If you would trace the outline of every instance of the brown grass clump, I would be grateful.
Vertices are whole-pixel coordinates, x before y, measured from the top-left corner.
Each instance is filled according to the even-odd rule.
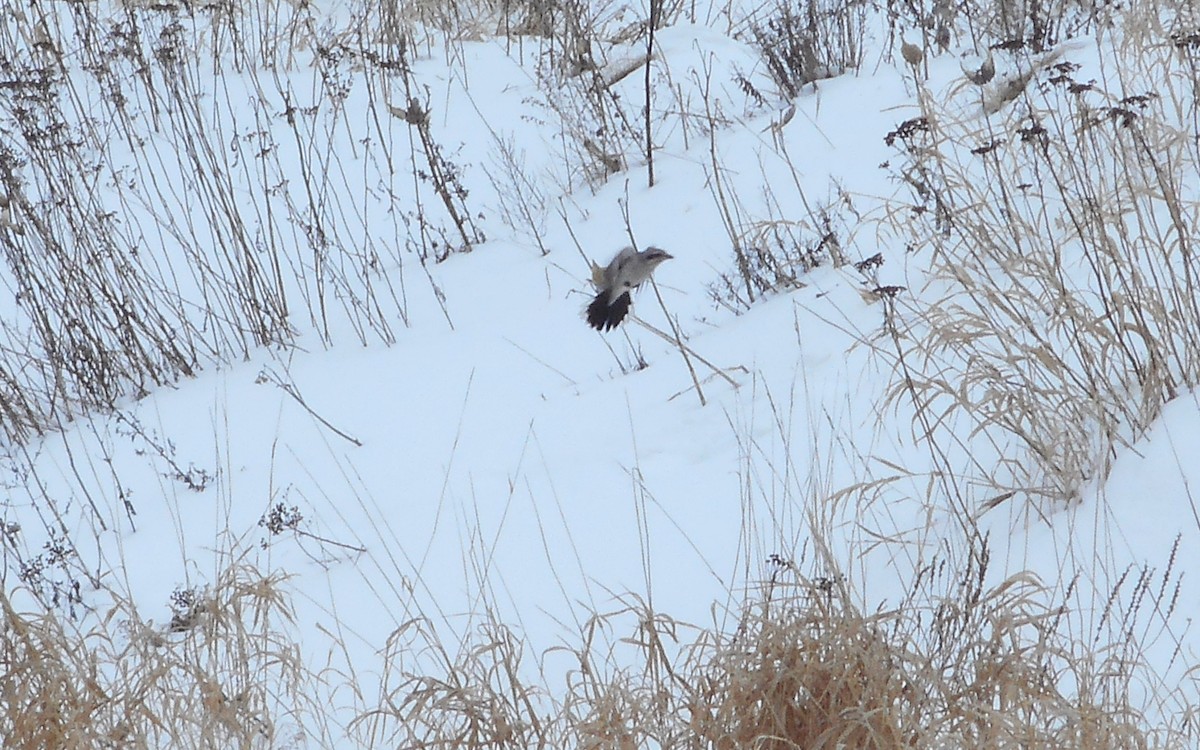
[[[1018,575],[984,589],[985,554],[958,571],[947,591],[937,594],[931,577],[916,583],[920,593],[894,609],[864,615],[825,579],[815,582],[798,577],[790,597],[767,599],[748,608],[732,638],[714,640],[691,652],[686,667],[675,672],[685,684],[687,727],[676,746],[691,748],[786,750],[797,748],[1113,748],[1188,747],[1195,741],[1185,721],[1173,724],[1146,716],[1130,698],[1147,674],[1138,646],[1117,633],[1114,640],[1071,634],[1063,625],[1064,609],[1030,576]]]
[[[349,671],[330,669],[314,675],[287,632],[289,610],[280,582],[242,563],[231,564],[214,585],[179,599],[169,626],[155,628],[123,601],[83,633],[51,614],[18,612],[9,598],[0,598],[0,733],[7,748],[131,748],[374,747],[485,749],[510,747],[717,750],[980,748],[1064,749],[1195,747],[1192,698],[1162,684],[1141,657],[1136,610],[1120,616],[1125,625],[1107,638],[1064,628],[1066,608],[1030,576],[1017,576],[985,589],[985,554],[961,568],[935,563],[897,607],[864,615],[837,578],[810,580],[791,569],[792,581],[774,582],[744,608],[729,634],[717,627],[690,630],[640,600],[615,612],[596,614],[585,624],[579,647],[550,649],[535,664],[525,643],[489,609],[480,614],[472,631],[449,647],[432,621],[418,617],[395,632],[379,656],[380,691],[374,694]],[[333,695],[353,696],[354,705],[331,705]],[[345,709],[358,715],[346,725],[339,716]]]
[[[265,576],[241,562],[226,567],[216,583],[188,598],[196,604],[186,619],[175,617],[165,629],[141,620],[130,602],[120,599],[85,632],[51,612],[18,612],[6,589],[0,589],[0,731],[5,750],[124,748],[240,748],[273,746],[295,731],[290,725],[277,725],[276,717],[294,717],[312,709],[303,687],[306,678],[293,644],[274,628],[290,616],[276,577]],[[320,717],[310,725],[320,727]]]
[[[0,682],[0,704],[4,707],[2,723],[6,747],[20,748],[73,747],[91,747],[100,738],[93,717],[104,698],[94,678],[95,668],[88,660],[77,661],[78,654],[64,647],[66,640],[59,622],[50,614],[26,615],[17,614],[6,596],[0,599],[0,614],[3,618],[0,662],[6,675]],[[71,727],[82,728],[72,732]]]
[[[736,750],[964,748],[1066,749],[1192,747],[1196,741],[1185,715],[1189,699],[1164,688],[1153,699],[1153,717],[1130,697],[1155,680],[1127,631],[1105,638],[1064,627],[1065,607],[1031,576],[1019,575],[985,588],[986,553],[961,566],[934,564],[898,607],[865,615],[849,601],[846,587],[831,578],[808,580],[796,573],[785,585],[775,581],[744,609],[730,634],[716,628],[695,630],[689,643],[681,636],[688,628],[637,599],[618,611],[595,615],[585,624],[579,648],[549,650],[540,663],[541,681],[534,687],[520,666],[525,646],[495,623],[474,630],[453,656],[424,625],[405,628],[386,658],[389,685],[378,705],[360,715],[359,736],[391,746],[420,748],[569,747],[598,750],[652,747],[686,750]],[[566,654],[568,668],[552,675],[547,666]],[[437,657],[423,669],[416,664],[421,654]]]
[[[822,747],[891,748],[916,747],[915,738],[906,728],[906,717],[917,710],[902,665],[904,654],[880,629],[881,618],[864,618],[848,612],[829,599],[817,599],[795,605],[785,605],[774,615],[765,610],[747,621],[736,639],[713,655],[696,679],[691,723],[702,746],[723,750],[751,747],[773,750]]]

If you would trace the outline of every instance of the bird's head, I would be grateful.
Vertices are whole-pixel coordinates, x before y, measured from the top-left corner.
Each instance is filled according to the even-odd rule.
[[[641,253],[642,259],[653,267],[666,260],[673,258],[673,256],[660,248],[651,246]]]

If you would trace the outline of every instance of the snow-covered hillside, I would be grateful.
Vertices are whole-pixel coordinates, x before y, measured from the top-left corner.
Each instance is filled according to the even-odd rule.
[[[18,744],[256,747],[408,747],[449,737],[478,746],[533,744],[539,722],[565,721],[577,745],[758,747],[766,727],[706,735],[690,664],[723,664],[752,622],[853,611],[947,686],[1018,672],[1076,708],[1121,718],[1092,736],[1043,704],[981,689],[972,699],[1024,729],[960,718],[906,675],[909,720],[928,735],[840,734],[844,746],[1052,746],[1192,746],[1199,592],[1185,574],[1200,567],[1199,470],[1188,457],[1200,431],[1200,349],[1193,241],[1200,220],[1194,22],[1169,9],[1104,13],[1065,6],[1048,28],[978,11],[808,4],[804,24],[778,6],[661,7],[650,56],[643,6],[467,6],[35,4],[7,10],[0,92],[0,273],[10,294],[0,308],[0,414],[5,424],[4,573],[6,731]],[[584,323],[593,269],[629,245],[665,247],[673,256],[635,296],[632,320],[604,335]],[[70,711],[45,709],[47,691],[90,668],[107,698]],[[679,697],[678,727],[632,698],[631,673]],[[523,718],[504,735],[487,700],[519,683],[541,692],[509,696]],[[492,718],[473,740],[454,734],[481,714]],[[28,661],[60,647],[61,673]],[[783,691],[810,713],[814,686]],[[728,645],[709,663],[695,645]]]

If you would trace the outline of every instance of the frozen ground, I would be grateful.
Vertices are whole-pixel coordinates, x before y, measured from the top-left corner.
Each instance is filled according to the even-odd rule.
[[[564,193],[563,138],[534,79],[535,58],[494,41],[462,42],[453,62],[432,54],[415,68],[432,101],[433,132],[458,165],[487,241],[437,264],[398,250],[377,272],[404,282],[406,324],[392,313],[393,344],[360,346],[345,323],[334,320],[330,346],[297,314],[295,347],[254,351],[247,361],[213,366],[125,405],[119,415],[94,413],[29,444],[29,474],[9,481],[3,521],[18,525],[21,554],[33,557],[60,522],[89,574],[138,601],[142,617],[164,627],[173,590],[211,585],[220,566],[239,556],[286,575],[296,611],[294,633],[311,665],[353,669],[368,694],[389,636],[414,617],[430,617],[450,641],[468,636],[488,608],[522,633],[532,654],[577,640],[590,614],[617,610],[637,596],[682,622],[728,628],[746,590],[770,574],[772,554],[795,562],[807,575],[840,575],[866,611],[897,605],[926,565],[967,547],[959,513],[938,504],[933,461],[906,399],[882,402],[897,377],[886,325],[889,303],[869,293],[877,284],[905,287],[899,314],[922,305],[929,254],[908,251],[881,218],[906,189],[883,164],[896,156],[883,137],[918,112],[918,83],[898,58],[807,88],[782,128],[787,101],[753,102],[733,82],[738,73],[772,91],[756,52],[714,27],[677,24],[657,35],[655,186],[637,161],[596,189]],[[1186,392],[1070,506],[1009,502],[974,514],[992,552],[988,584],[1032,575],[1073,606],[1063,625],[1078,634],[1128,628],[1141,636],[1164,684],[1174,684],[1198,659],[1191,623],[1200,595],[1184,572],[1198,569],[1200,515],[1191,491],[1200,480],[1192,455],[1200,429],[1200,400]],[[808,222],[806,202],[842,206],[859,219],[840,249],[852,263],[881,252],[885,264],[871,281],[851,266],[823,265],[736,315],[710,294],[723,273],[738,278],[714,180],[718,175],[742,221],[779,214]],[[329,148],[346,172],[353,227],[377,244],[402,246],[394,206],[404,204],[404,176],[393,177],[391,204],[375,188],[355,196],[353,169],[377,170],[360,122],[373,107],[397,149],[406,146],[410,127],[352,86]],[[635,299],[634,314],[662,332],[677,324],[691,354],[635,322],[602,336],[584,325],[590,259],[603,263],[631,237],[675,254]],[[217,126],[233,132],[283,104],[231,70],[200,84]],[[536,223],[522,226],[502,203],[512,161],[498,155],[502,143],[537,190]],[[921,91],[945,99],[963,75],[954,53],[932,59]],[[70,609],[81,621],[105,615],[105,596],[87,589]],[[1083,43],[1064,54],[1099,72],[1103,49]],[[10,569],[3,580],[19,610],[36,604]],[[293,91],[317,91],[302,63],[286,76]],[[642,97],[640,71],[618,85],[625,100]],[[276,509],[288,521],[278,534],[259,523]],[[1135,598],[1145,602],[1132,622],[1113,623],[1127,607]],[[113,170],[134,158],[114,140]],[[711,134],[705,110],[721,112]]]

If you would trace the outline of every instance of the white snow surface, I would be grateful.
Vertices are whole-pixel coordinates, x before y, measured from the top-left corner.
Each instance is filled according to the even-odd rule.
[[[860,217],[877,217],[904,188],[881,165],[895,155],[882,138],[917,111],[915,81],[899,60],[871,60],[861,72],[819,82],[795,101],[756,103],[738,89],[733,76],[744,73],[763,91],[773,90],[755,51],[715,25],[669,27],[657,35],[655,186],[637,156],[593,192],[564,167],[564,139],[534,78],[535,57],[490,40],[458,43],[456,57],[424,55],[415,73],[431,94],[433,132],[461,170],[488,241],[423,268],[413,253],[400,249],[379,273],[405,279],[407,324],[394,315],[395,344],[361,343],[339,322],[328,345],[300,314],[295,347],[255,351],[248,361],[219,364],[123,406],[123,416],[91,414],[28,446],[37,481],[10,481],[1,511],[31,555],[45,542],[43,497],[51,497],[73,540],[98,540],[77,552],[106,584],[131,594],[145,619],[164,626],[173,589],[208,585],[231,553],[286,575],[296,612],[292,633],[315,668],[329,658],[331,630],[347,641],[346,658],[363,680],[377,680],[388,636],[412,617],[430,616],[451,641],[469,634],[487,606],[520,631],[531,654],[578,640],[584,619],[637,596],[680,621],[728,629],[739,602],[769,571],[767,556],[779,554],[813,576],[828,573],[832,559],[865,610],[894,606],[933,556],[962,546],[962,531],[929,496],[931,460],[906,401],[880,405],[897,374],[883,356],[885,307],[854,268],[822,266],[738,314],[713,302],[710,287],[737,270],[712,187],[714,161],[746,217],[767,216],[763,186],[771,186],[780,213],[806,220],[805,202],[849,199]],[[1200,398],[1186,392],[1070,507],[999,506],[977,516],[992,548],[989,584],[1026,572],[1060,594],[1074,581],[1076,606],[1063,622],[1081,633],[1100,626],[1107,599],[1126,571],[1176,571],[1137,627],[1165,685],[1197,662],[1197,640],[1190,628],[1200,595],[1186,571],[1198,569],[1200,465],[1190,457],[1200,433]],[[678,347],[632,321],[607,335],[589,329],[580,315],[590,295],[588,259],[603,263],[631,239],[675,255],[635,297],[634,315],[669,333],[668,312],[685,337],[704,403]],[[375,171],[362,125],[373,107],[394,144],[407,145],[409,126],[352,86],[333,148],[345,164]],[[919,304],[927,259],[886,235],[863,232],[843,246],[851,261],[883,253],[879,283],[900,285]],[[229,69],[201,84],[232,131],[284,105]],[[545,199],[536,227],[518,225],[503,208],[505,143]],[[374,243],[403,245],[396,217],[382,198],[344,195]],[[186,487],[159,452],[127,428],[131,420],[160,441],[176,466],[212,476],[199,492]],[[944,95],[962,79],[954,54],[931,60],[926,90]],[[258,521],[276,504],[299,509],[301,533],[269,534]],[[73,614],[83,622],[104,614],[104,596],[88,590]],[[863,501],[830,500],[837,490],[890,477]],[[301,63],[286,75],[295,91],[316,91],[314,70]],[[1066,53],[1074,62],[1098,67],[1102,48],[1082,45]],[[10,570],[4,584],[19,608],[36,606]],[[641,102],[640,71],[617,86],[624,101]],[[722,112],[710,138],[703,115],[704,91]],[[411,199],[412,180],[393,176],[394,207]],[[776,134],[771,127],[792,103],[797,112]],[[1175,613],[1162,619],[1178,582]],[[132,158],[113,144],[114,164]]]

